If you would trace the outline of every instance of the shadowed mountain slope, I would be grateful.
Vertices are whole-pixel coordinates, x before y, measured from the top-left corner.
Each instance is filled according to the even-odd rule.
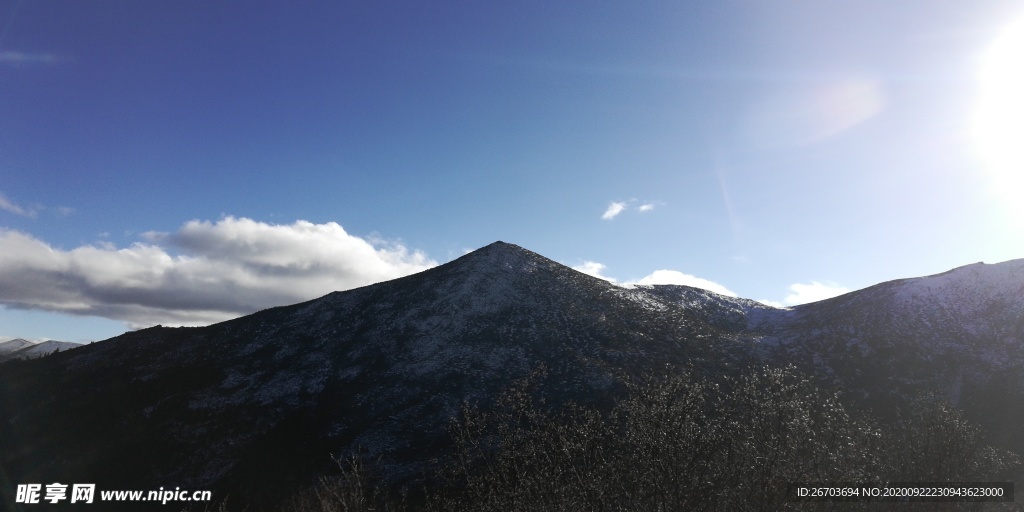
[[[770,352],[774,361],[796,364],[827,382],[833,382],[881,412],[894,407],[910,395],[932,392],[945,397],[964,410],[968,418],[986,428],[993,436],[993,440],[1020,453],[1024,445],[1019,428],[1024,422],[1024,259],[994,264],[973,264],[932,276],[887,282],[835,298],[794,308],[790,315],[773,317],[771,324],[758,331],[760,343],[777,347]]]
[[[464,400],[486,400],[542,363],[549,369],[548,388],[553,400],[606,401],[619,375],[640,374],[667,364],[694,365],[714,373],[747,365],[750,345],[673,298],[625,289],[575,271],[519,247],[498,242],[442,266],[401,279],[329,295],[305,303],[262,311],[242,318],[202,328],[149,328],[40,360],[1,369],[4,467],[20,481],[56,481],[87,476],[115,488],[144,488],[171,482],[178,487],[227,489],[257,499],[306,482],[332,464],[329,456],[358,448],[388,463],[394,478],[416,477],[447,439],[445,428]]]
[[[1020,413],[1024,261],[965,267],[943,275],[885,283],[826,301],[783,310],[686,286],[620,287],[578,272],[515,245],[497,242],[449,263],[421,273],[200,328],[149,328],[45,358],[0,365],[0,461],[5,495],[19,482],[90,481],[105,489],[154,489],[161,486],[214,490],[238,503],[271,504],[332,468],[331,456],[357,450],[382,463],[393,481],[415,479],[446,448],[446,427],[465,399],[486,404],[501,389],[543,364],[549,370],[543,386],[551,402],[606,403],[620,391],[622,377],[644,375],[670,364],[711,376],[735,373],[752,365],[793,363],[865,400],[881,404],[924,389],[936,389],[966,404],[965,396],[998,391],[989,401],[1018,400],[1014,414]],[[978,415],[995,405],[972,405]],[[995,429],[1008,428],[1002,420],[988,423]]]

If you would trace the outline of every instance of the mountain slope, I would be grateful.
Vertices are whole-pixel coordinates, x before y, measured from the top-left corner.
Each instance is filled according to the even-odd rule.
[[[88,474],[102,489],[153,488],[168,485],[217,491],[254,506],[273,503],[332,467],[331,456],[358,450],[381,463],[394,482],[416,478],[446,448],[446,426],[465,400],[487,402],[501,389],[543,364],[549,370],[543,387],[551,404],[566,400],[601,404],[618,394],[622,377],[647,375],[671,364],[711,376],[733,373],[753,365],[794,363],[870,405],[883,408],[920,391],[936,390],[960,401],[978,418],[1000,405],[1010,412],[987,424],[1011,445],[1022,392],[1024,261],[966,267],[932,277],[889,282],[817,303],[782,310],[685,286],[620,287],[575,271],[517,246],[498,242],[449,263],[415,275],[273,309],[204,328],[148,328],[45,358],[0,366],[0,468],[13,482],[74,480]]]
[[[552,400],[606,401],[620,374],[642,375],[667,364],[692,365],[714,374],[747,365],[751,349],[732,332],[710,323],[673,296],[621,288],[572,270],[519,247],[498,242],[445,265],[415,275],[256,314],[204,328],[141,330],[54,356],[35,365],[5,369],[4,417],[19,419],[6,435],[16,447],[4,460],[14,474],[45,474],[47,479],[88,473],[123,487],[170,480],[183,487],[232,489],[254,498],[302,483],[331,465],[330,455],[358,448],[385,462],[396,480],[416,476],[447,440],[445,428],[464,400],[485,400],[543,363],[550,370],[547,384]],[[59,423],[52,411],[67,408],[76,425]],[[59,376],[40,386],[39,373]],[[89,459],[72,455],[84,449],[95,455]]]
[[[932,276],[891,281],[828,300],[796,307],[790,316],[776,316],[762,332],[764,342],[777,345],[771,357],[777,362],[795,363],[836,384],[873,405],[876,410],[886,410],[912,395],[931,392],[944,396],[963,409],[972,420],[986,427],[997,441],[1018,451],[1024,448],[1018,429],[1024,418],[1024,259],[989,265],[973,264]]]
[[[17,338],[0,343],[0,356],[5,356],[22,349],[34,346],[35,343],[21,338]]]
[[[24,359],[42,357],[58,351],[70,350],[82,346],[82,344],[52,340],[45,341],[27,346],[7,354],[7,357]]]

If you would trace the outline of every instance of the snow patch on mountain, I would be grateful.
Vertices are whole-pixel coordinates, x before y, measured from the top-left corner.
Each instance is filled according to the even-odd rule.
[[[916,311],[922,308],[938,308],[958,328],[977,336],[1002,338],[1007,332],[988,320],[993,314],[997,315],[1024,310],[1024,260],[1013,260],[995,264],[978,263],[957,268],[940,274],[901,281],[896,293],[897,301],[911,311]],[[928,316],[921,316],[922,321],[929,321]]]
[[[52,340],[49,340],[37,343],[19,338],[0,343],[0,359],[31,359],[45,356],[55,352],[69,350],[82,346],[82,344]]]
[[[0,343],[0,356],[7,355],[25,348],[35,346],[37,343],[21,338],[17,338]]]

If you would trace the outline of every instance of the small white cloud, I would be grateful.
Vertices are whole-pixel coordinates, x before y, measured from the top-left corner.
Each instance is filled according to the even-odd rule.
[[[719,294],[734,297],[738,295],[719,283],[674,270],[662,270],[657,270],[649,275],[637,281],[624,283],[628,285],[684,285],[708,290]]]
[[[606,266],[600,263],[592,261],[584,261],[582,264],[574,266],[572,268],[582,273],[608,281],[615,283],[617,281],[613,278],[603,275],[603,273],[607,268]]]
[[[14,214],[26,217],[35,218],[42,212],[48,212],[60,217],[66,217],[74,214],[75,210],[74,208],[64,206],[53,208],[37,203],[34,203],[28,206],[24,206],[16,203],[0,193],[0,209]]]
[[[0,63],[9,64],[52,64],[61,60],[56,56],[52,54],[42,53],[36,53],[13,51],[2,51],[0,54]]]
[[[33,209],[24,208],[8,199],[7,197],[0,193],[0,210],[4,210],[17,215],[33,218],[37,216],[37,211]]]
[[[849,292],[849,289],[835,284],[823,284],[813,280],[810,284],[795,283],[789,286],[791,293],[784,298],[782,303],[788,306],[810,303],[819,301],[838,296]]]
[[[634,210],[640,213],[644,213],[649,212],[655,209],[658,203],[652,202],[643,203],[638,206],[635,206],[639,199],[633,198],[626,201],[615,201],[611,202],[603,214],[601,219],[610,220],[629,210]]]
[[[608,207],[604,213],[601,218],[605,220],[610,220],[614,218],[624,211],[627,205],[625,202],[611,202]]]
[[[756,301],[769,306],[779,308],[786,308],[787,306],[781,302],[765,299],[761,299]]]
[[[171,235],[167,232],[149,231],[145,232],[141,233],[140,232],[139,237],[149,242],[157,244],[162,242],[166,240]],[[133,233],[126,231],[124,236],[129,236]]]

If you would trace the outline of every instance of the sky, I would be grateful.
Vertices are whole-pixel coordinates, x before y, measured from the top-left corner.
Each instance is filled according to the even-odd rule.
[[[966,264],[1024,257],[1024,101],[1024,3],[1005,0],[618,2],[579,1],[453,2],[164,2],[0,0],[0,337],[88,342],[153,325],[203,325],[425,270],[500,239],[621,284],[690,284],[779,306],[810,302],[893,279],[933,274]]]

